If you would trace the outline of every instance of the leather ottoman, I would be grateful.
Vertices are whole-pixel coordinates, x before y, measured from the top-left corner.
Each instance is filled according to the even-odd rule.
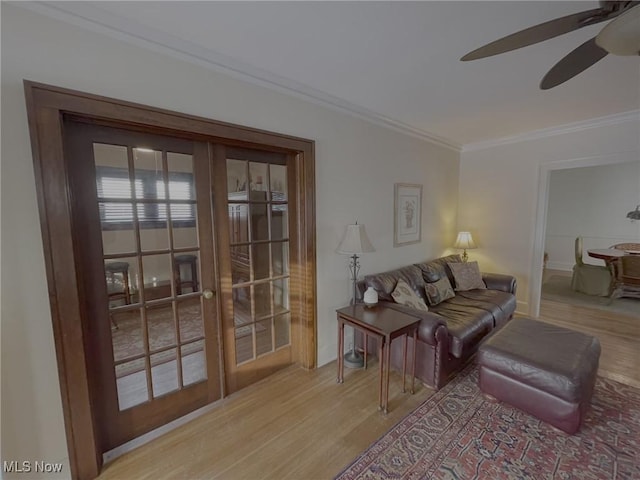
[[[479,384],[481,391],[528,413],[570,434],[575,433],[579,428],[589,406],[595,382],[601,348],[598,339],[588,335],[527,318],[514,318],[481,345],[477,357],[479,368]]]

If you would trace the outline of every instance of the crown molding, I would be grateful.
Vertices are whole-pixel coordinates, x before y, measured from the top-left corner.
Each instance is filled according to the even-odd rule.
[[[640,110],[632,110],[624,112],[561,125],[532,131],[517,135],[472,143],[463,145],[461,151],[463,153],[480,150],[527,141],[540,139],[553,136],[583,131],[589,129],[615,125],[633,121],[640,122]]]
[[[425,131],[398,120],[382,115],[306,85],[270,72],[153,28],[145,26],[105,11],[88,2],[38,2],[18,2],[13,4],[28,10],[133,44],[220,72],[243,81],[269,88],[310,102],[327,108],[351,115],[377,125],[459,152],[463,146],[453,140]]]

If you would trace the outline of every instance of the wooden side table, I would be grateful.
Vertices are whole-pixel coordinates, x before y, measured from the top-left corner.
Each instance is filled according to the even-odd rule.
[[[413,335],[414,345],[411,366],[411,393],[414,394],[414,384],[418,325],[421,319],[380,305],[368,307],[363,304],[355,304],[337,310],[338,330],[338,366],[337,383],[344,383],[344,328],[345,324],[365,333],[365,366],[366,364],[366,341],[368,335],[378,339],[379,377],[379,409],[388,414],[388,403],[391,341],[397,337],[404,336],[403,351],[403,394],[406,390],[405,385],[407,354],[407,339],[409,334]]]

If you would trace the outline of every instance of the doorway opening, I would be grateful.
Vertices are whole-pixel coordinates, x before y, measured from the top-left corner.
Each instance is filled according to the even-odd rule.
[[[532,271],[532,280],[530,284],[529,297],[532,315],[537,316],[540,311],[543,282],[551,282],[550,288],[570,289],[571,270],[575,262],[574,245],[577,236],[589,236],[588,242],[583,249],[583,256],[588,258],[587,249],[600,247],[605,248],[628,237],[635,238],[640,234],[640,225],[632,225],[623,215],[629,210],[626,206],[621,215],[615,207],[612,211],[602,212],[590,207],[580,209],[571,207],[578,194],[567,189],[556,188],[552,193],[552,176],[559,179],[564,176],[577,176],[579,172],[589,173],[590,169],[602,168],[614,173],[620,165],[638,165],[629,151],[615,154],[558,161],[541,165],[538,188],[538,202],[536,219]],[[615,227],[599,227],[598,232],[584,232],[591,229],[597,223],[580,220],[586,215],[599,215],[606,222],[619,217]],[[619,186],[612,185],[605,196],[608,204],[615,202],[622,192]],[[549,208],[557,208],[560,204],[562,209],[573,208],[575,216],[565,212],[570,217],[558,218],[557,212],[549,213]],[[596,192],[589,188],[589,194],[595,199]],[[568,194],[572,199],[563,200]],[[559,221],[561,228],[555,228]],[[595,263],[596,259],[586,260]],[[581,221],[584,227],[578,226]],[[628,191],[638,191],[632,188]],[[611,233],[614,229],[618,233]],[[621,231],[620,227],[627,228]],[[554,225],[548,224],[555,221]]]

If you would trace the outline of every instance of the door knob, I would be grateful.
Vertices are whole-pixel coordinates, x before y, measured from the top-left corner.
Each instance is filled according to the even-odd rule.
[[[205,299],[209,299],[213,298],[214,294],[214,292],[213,291],[209,289],[205,289],[203,292],[203,296]]]

